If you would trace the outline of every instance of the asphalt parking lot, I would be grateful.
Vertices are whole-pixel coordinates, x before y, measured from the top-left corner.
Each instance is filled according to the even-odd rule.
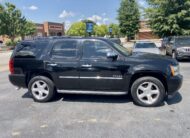
[[[94,138],[98,137],[107,138],[115,138],[138,137],[145,138],[149,137],[151,138],[178,137],[186,138],[190,136],[190,86],[190,62],[181,62],[181,72],[184,76],[184,82],[182,87],[175,97],[166,101],[164,105],[154,108],[146,108],[135,106],[129,97],[125,96],[106,96],[84,95],[58,95],[53,102],[42,104],[34,102],[25,88],[18,91],[8,82],[8,71],[0,72],[0,138],[18,137],[25,138],[27,137],[32,138],[42,137],[47,138],[59,137],[72,138],[87,138],[91,137]]]

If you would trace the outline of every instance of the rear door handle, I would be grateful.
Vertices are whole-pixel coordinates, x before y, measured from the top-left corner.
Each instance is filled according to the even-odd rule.
[[[55,63],[51,63],[46,65],[50,66],[57,66],[57,64]]]
[[[85,64],[81,66],[83,67],[88,68],[93,66],[89,64]]]

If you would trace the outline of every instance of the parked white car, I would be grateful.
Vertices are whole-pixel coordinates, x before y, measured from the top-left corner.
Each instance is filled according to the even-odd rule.
[[[161,52],[159,48],[158,48],[154,42],[146,41],[139,41],[135,43],[133,49],[133,53],[143,52],[144,53],[150,53],[157,54],[161,54]]]

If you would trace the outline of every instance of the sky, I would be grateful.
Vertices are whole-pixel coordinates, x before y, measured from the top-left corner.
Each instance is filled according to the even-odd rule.
[[[9,2],[15,4],[17,8],[19,8],[27,19],[32,21],[36,23],[42,23],[46,21],[63,23],[64,22],[67,29],[74,22],[79,21],[85,19],[90,19],[94,21],[98,24],[104,24],[117,23],[117,10],[119,9],[120,3],[121,0],[0,0],[0,4],[1,3]],[[142,8],[146,6],[146,4],[145,0],[137,0],[139,4]]]

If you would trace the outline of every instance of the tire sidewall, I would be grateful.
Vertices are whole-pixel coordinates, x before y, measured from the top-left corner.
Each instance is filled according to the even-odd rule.
[[[46,102],[50,101],[53,97],[55,93],[55,89],[54,84],[49,78],[42,76],[36,76],[32,78],[29,83],[28,87],[29,93],[30,91],[33,97],[34,101],[39,102]],[[37,99],[33,94],[31,89],[34,82],[38,81],[41,80],[45,82],[46,83],[47,83],[49,89],[49,93],[47,97],[41,100]]]
[[[138,79],[133,83],[133,84],[131,88],[131,94],[133,99],[136,104],[141,106],[148,107],[152,107],[159,106],[164,100],[166,94],[164,86],[161,82],[161,81],[153,77],[143,77]],[[151,82],[155,84],[155,86],[156,84],[160,92],[160,94],[158,98],[153,104],[149,104],[145,103],[140,100],[139,99],[137,95],[137,90],[139,86],[143,83],[146,82]]]

